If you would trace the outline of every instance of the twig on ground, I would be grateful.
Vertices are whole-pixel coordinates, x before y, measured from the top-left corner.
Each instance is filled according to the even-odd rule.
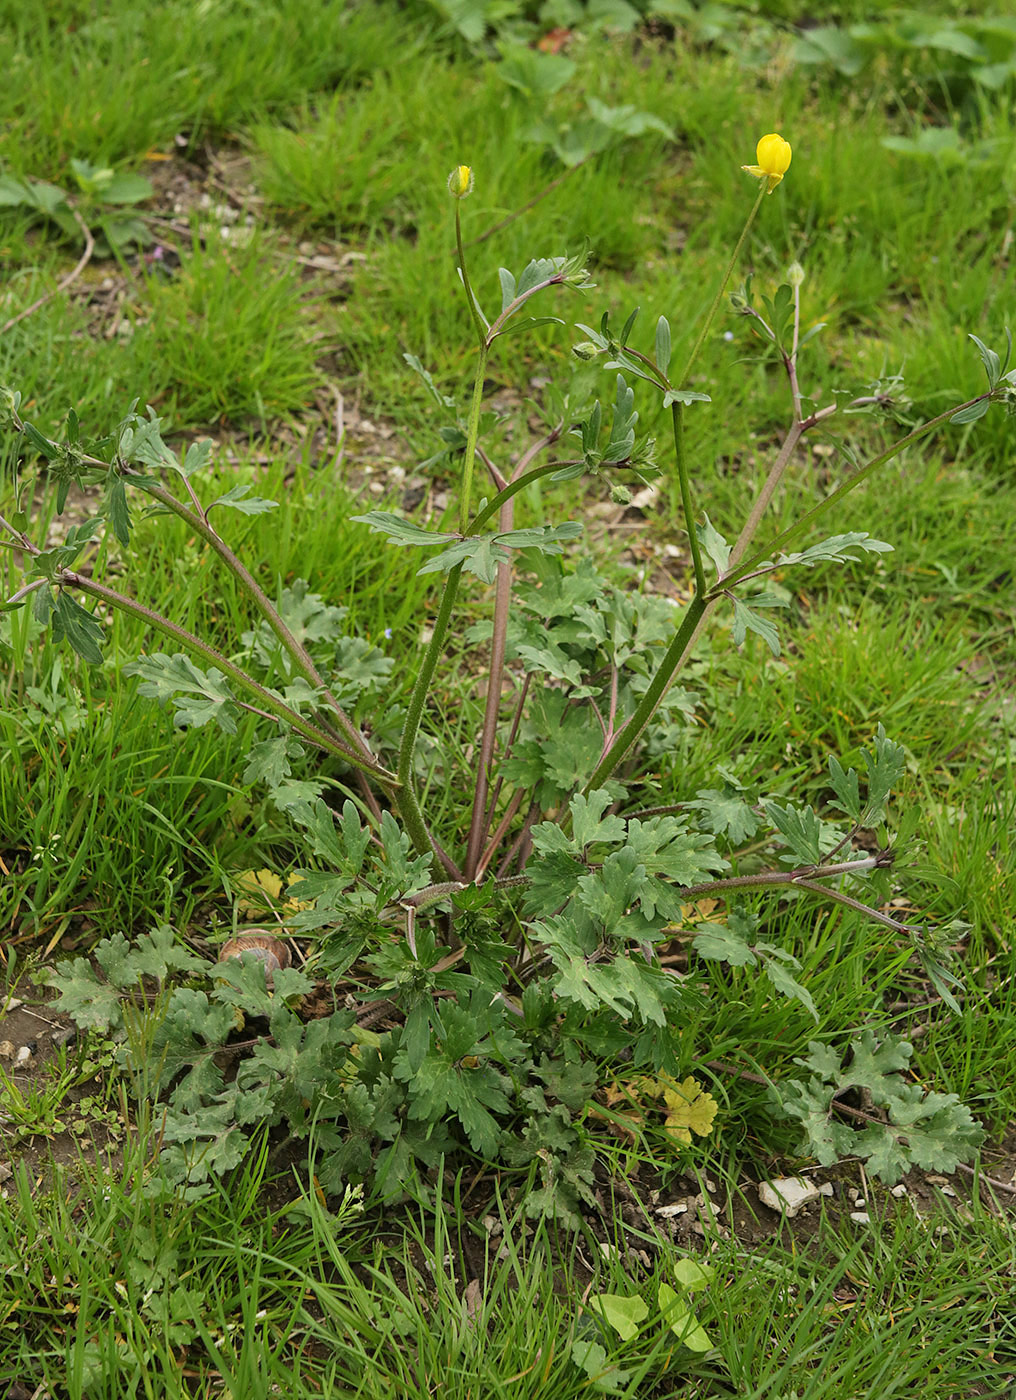
[[[57,285],[0,327],[0,335],[4,334],[39,309],[56,296],[68,289],[82,273],[93,255],[95,244],[93,236],[87,224],[72,204],[68,204],[71,213],[83,233],[85,240],[85,248],[78,262],[70,272],[63,277]]]

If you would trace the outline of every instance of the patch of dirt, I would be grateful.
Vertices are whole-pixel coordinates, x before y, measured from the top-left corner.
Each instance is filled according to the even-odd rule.
[[[0,1016],[0,1199],[6,1198],[14,1163],[24,1164],[36,1188],[47,1186],[54,1166],[72,1168],[83,1156],[114,1169],[119,1161],[118,1142],[127,1128],[119,1112],[105,1105],[103,1089],[104,1066],[98,1065],[93,1052],[94,1073],[88,1071],[89,1060],[79,1051],[77,1031],[71,1019],[55,1011],[46,999],[47,990],[24,979]]]

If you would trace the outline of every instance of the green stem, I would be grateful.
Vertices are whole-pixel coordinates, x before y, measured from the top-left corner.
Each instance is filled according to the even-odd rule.
[[[458,264],[472,317],[477,333],[480,346],[487,346],[488,329],[484,322],[470,284],[461,231],[460,201],[456,199],[455,210],[455,223]]]
[[[688,604],[681,624],[670,644],[649,686],[629,720],[622,727],[601,759],[582,792],[587,794],[602,784],[639,738],[655,712],[669,684],[686,647],[707,607],[707,598],[697,594]]]
[[[463,566],[459,563],[448,572],[444,590],[430,640],[411,695],[401,740],[397,771],[398,779],[405,790],[415,792],[413,781],[413,759],[417,737],[428,690],[434,674],[455,600]],[[429,842],[425,849],[430,850]]]
[[[476,535],[492,516],[499,512],[501,507],[527,486],[540,479],[555,472],[575,465],[575,459],[555,461],[536,468],[511,482],[482,508],[463,534]]]
[[[484,340],[479,349],[476,374],[468,424],[459,509],[460,532],[464,535],[468,532],[469,515],[475,458],[486,368],[489,350]]]
[[[127,473],[127,479],[172,511],[211,547],[234,576],[245,593],[261,613],[292,659],[297,669],[312,687],[319,690],[353,747],[368,763],[373,764],[373,757],[361,734],[326,685],[307,650],[293,635],[269,599],[239,559],[202,515],[192,510],[160,484],[132,472]]]
[[[404,794],[402,799],[414,820],[420,811],[414,785],[413,762],[415,747],[426,699],[443,645],[462,572],[461,564],[449,571],[429,644],[413,687],[401,739],[397,770]],[[479,348],[474,390],[467,430],[460,501],[460,531],[465,536],[469,522],[469,510],[488,348],[484,338]],[[420,848],[417,835],[410,831],[416,847],[428,853],[432,848],[430,841]],[[466,288],[472,306],[472,295],[466,281]],[[459,233],[458,208],[456,210],[456,228]]]
[[[141,603],[67,569],[58,576],[57,581],[140,619],[148,625],[168,636],[193,653],[214,665],[238,685],[257,699],[259,706],[325,751],[341,758],[352,766],[369,775],[386,788],[398,788],[398,778],[377,764],[369,764],[339,741],[307,720],[258,683],[221,652]]]
[[[965,403],[951,407],[911,432],[862,467],[821,502],[803,515],[793,524],[776,536],[763,548],[752,555],[718,583],[717,588],[725,591],[771,556],[773,552],[801,533],[821,514],[855,488],[873,472],[955,415],[976,403],[993,397],[989,391]]]
[[[672,413],[676,460],[686,528],[688,533],[693,563],[696,597],[704,597],[707,591],[707,584],[694,517],[690,483],[686,461],[684,443],[684,405],[676,401],[672,406]]]
[[[763,180],[757,198],[749,214],[727,266],[712,303],[681,374],[676,383],[677,388],[683,387],[697,358],[716,313],[726,287],[766,192],[767,184]]]

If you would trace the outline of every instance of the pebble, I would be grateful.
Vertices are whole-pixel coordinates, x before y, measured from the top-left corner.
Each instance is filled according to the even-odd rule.
[[[941,1189],[942,1194],[948,1197],[955,1198],[957,1193],[951,1186],[942,1186]]]
[[[31,1048],[27,1045],[18,1048],[14,1060],[15,1066],[22,1066],[30,1064],[33,1059],[33,1053]]]
[[[8,1040],[0,1041],[0,1059],[13,1059],[15,1054],[15,1047],[12,1042]]]
[[[908,1188],[902,1183],[901,1183],[891,1188],[891,1195],[898,1199],[902,1199],[908,1195]]]
[[[688,1211],[688,1206],[687,1202],[681,1202],[656,1207],[656,1211],[657,1215],[663,1218],[673,1218]]]
[[[870,1224],[870,1216],[868,1212],[864,1211],[855,1211],[850,1213],[850,1219],[859,1224]]]
[[[832,1195],[832,1189],[828,1184],[821,1188],[813,1182],[800,1177],[776,1178],[769,1182],[760,1182],[758,1188],[759,1198],[762,1203],[775,1211],[785,1213],[787,1219],[794,1219],[804,1206],[819,1199],[821,1195]]]
[[[863,1197],[856,1197],[853,1203],[856,1210],[863,1210],[866,1204],[866,1202]]]

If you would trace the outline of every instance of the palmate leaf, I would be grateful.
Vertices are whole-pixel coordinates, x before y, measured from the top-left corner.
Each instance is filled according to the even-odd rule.
[[[801,1147],[827,1166],[846,1154],[860,1156],[881,1179],[892,1185],[915,1164],[927,1170],[951,1171],[972,1157],[985,1134],[956,1095],[930,1092],[902,1077],[909,1072],[912,1045],[888,1034],[880,1043],[867,1029],[850,1043],[844,1063],[830,1048],[813,1041],[809,1055],[796,1063],[815,1071],[807,1081],[793,1081],[773,1091],[783,1113],[800,1121],[806,1133]],[[860,1132],[833,1120],[836,1097],[851,1088],[864,1090],[874,1106],[889,1115],[887,1123],[871,1122]]]
[[[59,993],[57,1001],[53,1003],[53,1010],[70,1016],[81,1029],[95,1029],[105,1032],[118,1029],[122,1026],[121,995],[118,989],[100,980],[86,959],[79,956],[72,961],[65,961],[42,979],[48,985],[56,988]]]
[[[588,798],[578,794],[569,804],[572,817],[574,838],[573,849],[580,850],[595,843],[624,840],[626,825],[622,817],[615,815],[605,817],[604,814],[613,801],[613,795],[605,789],[597,789],[589,794]]]
[[[213,720],[225,733],[236,734],[236,719],[239,711],[224,675],[215,668],[204,671],[194,665],[186,655],[179,653],[172,656],[156,653],[123,667],[124,675],[140,675],[139,693],[163,703],[172,702],[175,709],[174,723],[181,727],[201,727]]]
[[[726,833],[733,846],[739,846],[754,835],[759,825],[759,820],[752,808],[742,795],[743,789],[736,780],[721,772],[724,782],[723,789],[699,789],[696,793],[696,799],[686,805],[702,813],[701,820],[708,830],[716,834]]]

